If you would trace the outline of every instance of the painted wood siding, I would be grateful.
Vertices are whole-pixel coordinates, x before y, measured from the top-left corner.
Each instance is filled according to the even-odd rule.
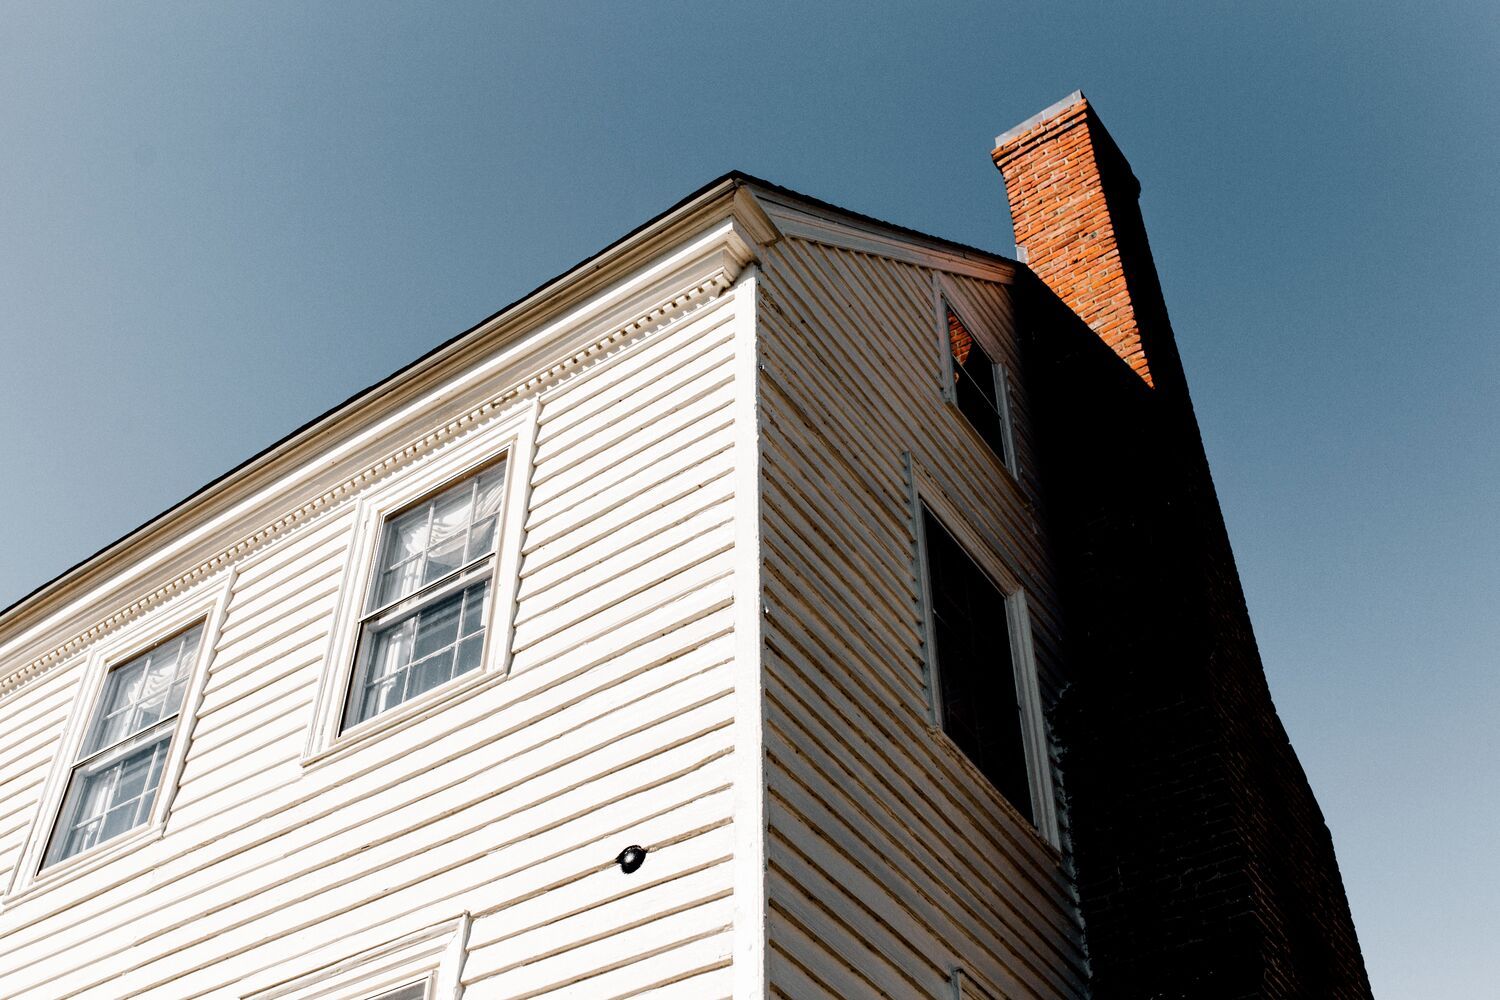
[[[931,273],[924,267],[790,237],[764,252],[760,317],[769,843],[769,961],[773,995],[791,998],[950,997],[952,969],[958,965],[1006,997],[1081,997],[1086,977],[1077,912],[1063,861],[928,724],[910,506],[902,453],[910,452],[972,516],[971,525],[1013,567],[1028,596],[1044,703],[1053,701],[1062,682],[1053,586],[1032,508],[1036,480],[1023,385],[1013,379],[1020,484],[1011,479],[957,412],[941,400]],[[991,331],[1007,349],[999,360],[1018,372],[1010,301],[1002,284],[951,275],[966,321]]]
[[[306,768],[301,759],[352,544],[356,492],[200,585],[235,577],[166,836],[85,876],[12,901],[0,913],[0,997],[30,1000],[235,997],[468,911],[474,915],[463,977],[470,998],[659,996],[701,999],[729,996],[732,947],[735,481],[736,354],[751,347],[739,336],[734,291],[578,367],[542,390],[509,676],[378,742]],[[85,650],[0,701],[0,866],[14,865],[79,683]],[[622,847],[637,843],[653,847],[644,868],[627,878],[612,862]]]

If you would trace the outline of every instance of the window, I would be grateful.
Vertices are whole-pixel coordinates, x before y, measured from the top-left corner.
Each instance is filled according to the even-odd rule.
[[[1007,597],[924,504],[922,509],[939,721],[944,732],[1028,821],[1034,821],[1020,699],[1018,689]]]
[[[43,862],[45,868],[150,822],[203,631],[201,623],[109,670],[75,762],[70,771],[59,817]]]
[[[427,993],[427,983],[415,983],[408,986],[382,994],[373,1000],[425,1000]]]
[[[946,300],[940,297],[948,358],[950,384],[945,390],[953,403],[1007,468],[1014,473],[1016,469],[1007,377],[1003,365],[997,364]]]
[[[451,446],[417,454],[355,497],[354,526],[326,654],[301,767],[312,769],[379,743],[498,683],[508,676],[533,451],[539,405],[535,398],[496,415]]]
[[[445,489],[441,493],[386,519],[377,552],[375,572],[361,622],[357,658],[344,713],[343,728],[348,729],[481,666],[488,606],[494,578],[500,515],[505,483],[505,464],[500,462]]]
[[[462,986],[471,922],[469,913],[417,930],[353,954],[339,951],[349,932],[329,934],[322,947],[299,958],[297,963],[310,956],[321,964],[311,970],[293,971],[284,966],[268,968],[240,987],[239,995],[246,1000],[457,1000],[466,993]],[[303,934],[296,949],[288,945],[288,956],[307,946]]]

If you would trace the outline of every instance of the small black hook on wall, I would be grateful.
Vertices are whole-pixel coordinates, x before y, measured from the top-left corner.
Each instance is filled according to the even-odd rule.
[[[647,849],[638,845],[631,845],[622,851],[615,860],[624,874],[632,874],[642,866],[647,854]]]

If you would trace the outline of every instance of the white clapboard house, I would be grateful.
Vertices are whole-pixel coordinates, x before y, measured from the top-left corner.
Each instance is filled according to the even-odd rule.
[[[1085,995],[1088,978],[1059,774],[1044,718],[1063,681],[1054,580],[1037,511],[1038,472],[1013,318],[1014,261],[867,219],[738,174],[719,179],[600,253],[255,457],[0,615],[0,998],[304,1000],[584,998],[1065,997]]]

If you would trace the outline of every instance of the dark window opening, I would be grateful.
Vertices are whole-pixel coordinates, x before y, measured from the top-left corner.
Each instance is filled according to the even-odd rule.
[[[943,730],[1018,811],[1034,822],[1005,594],[970,557],[937,518],[924,506],[922,511],[934,633],[932,638]]]
[[[950,349],[953,361],[954,397],[959,409],[1003,463],[1010,464],[1002,409],[1006,402],[999,386],[997,369],[993,361],[952,310],[946,310]]]

